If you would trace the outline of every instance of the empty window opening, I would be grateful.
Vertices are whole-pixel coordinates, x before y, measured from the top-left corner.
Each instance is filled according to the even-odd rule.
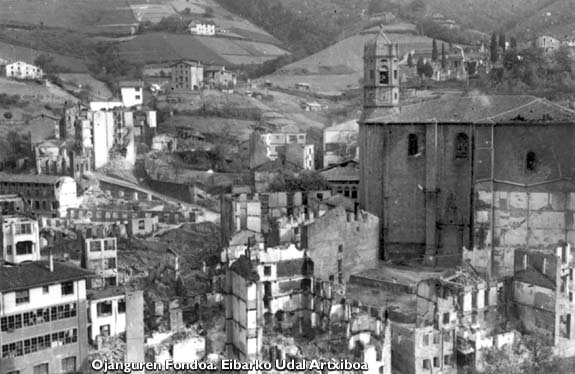
[[[534,152],[531,151],[526,154],[526,170],[532,172],[536,170],[537,164],[537,158],[535,152]]]
[[[571,321],[571,315],[569,314],[564,314],[566,315],[561,315],[560,320],[560,336],[563,338],[570,339]]]
[[[418,140],[417,135],[413,134],[409,134],[408,139],[408,154],[409,156],[413,156],[417,154],[418,152]]]
[[[467,159],[468,157],[469,145],[469,139],[467,135],[463,133],[459,133],[456,138],[455,151],[455,158],[458,159]]]

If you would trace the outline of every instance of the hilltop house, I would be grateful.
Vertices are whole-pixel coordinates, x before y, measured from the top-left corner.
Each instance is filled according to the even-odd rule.
[[[1,75],[7,78],[22,79],[39,79],[44,76],[44,72],[38,67],[34,65],[27,63],[23,61],[17,61],[0,66]]]
[[[202,21],[198,22],[194,21],[194,22],[190,23],[188,27],[191,33],[191,34],[195,35],[212,36],[216,34],[216,24],[210,21]]]

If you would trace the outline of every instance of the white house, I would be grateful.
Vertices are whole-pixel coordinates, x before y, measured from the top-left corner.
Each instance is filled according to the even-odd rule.
[[[2,67],[2,72],[4,76],[8,78],[21,79],[38,79],[42,78],[44,74],[41,68],[31,64],[21,61],[16,61],[11,63],[7,64]]]
[[[120,81],[119,84],[121,92],[122,102],[125,107],[131,107],[141,105],[143,104],[143,93],[144,83],[141,81]]]
[[[88,291],[88,305],[89,312],[88,316],[90,324],[88,331],[89,338],[92,342],[96,341],[98,336],[115,336],[126,331],[126,299],[124,291],[119,288],[109,288],[100,290],[92,290]]]
[[[0,220],[2,227],[2,236],[1,241],[3,257],[6,261],[13,263],[19,263],[27,261],[40,261],[40,250],[39,227],[37,221],[23,216],[2,216]]]
[[[189,26],[189,30],[193,35],[197,35],[212,36],[216,34],[216,25],[212,22],[192,22]]]

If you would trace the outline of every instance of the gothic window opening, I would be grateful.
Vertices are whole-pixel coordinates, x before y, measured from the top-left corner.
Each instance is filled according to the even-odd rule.
[[[379,83],[382,84],[389,84],[389,70],[387,64],[387,60],[382,60],[380,65],[379,74]]]
[[[537,158],[535,153],[531,151],[527,153],[526,158],[526,170],[532,172],[536,170],[537,162]]]
[[[455,155],[456,159],[466,159],[468,158],[469,148],[469,139],[467,135],[463,133],[461,133],[457,135],[456,140],[456,150]]]
[[[418,152],[418,139],[417,135],[413,134],[409,134],[408,139],[408,156],[413,156],[417,154]]]

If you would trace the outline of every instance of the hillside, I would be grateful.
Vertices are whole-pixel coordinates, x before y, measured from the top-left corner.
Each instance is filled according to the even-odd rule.
[[[288,53],[288,52],[272,44],[263,43],[233,38],[195,36],[184,34],[151,33],[139,35],[132,39],[121,43],[119,49],[120,57],[135,63],[156,63],[183,59],[196,60],[206,64],[240,65],[245,64],[260,64],[266,61]]]
[[[561,37],[569,35],[574,36],[575,30],[573,26],[573,21],[575,18],[575,5],[572,0],[560,0],[553,2],[547,6],[535,12],[530,17],[521,18],[508,32],[512,35],[521,35],[523,40],[532,38],[538,35],[546,34]]]
[[[291,87],[298,82],[306,82],[312,85],[313,90],[328,91],[340,91],[359,87],[359,82],[363,74],[363,49],[365,42],[375,36],[377,32],[371,32],[351,36],[317,53],[282,68],[273,75],[265,78],[282,87]],[[410,51],[416,51],[420,53],[431,53],[432,45],[432,39],[422,36],[403,34],[387,33],[388,38],[394,43],[399,43],[400,55],[404,56]]]

